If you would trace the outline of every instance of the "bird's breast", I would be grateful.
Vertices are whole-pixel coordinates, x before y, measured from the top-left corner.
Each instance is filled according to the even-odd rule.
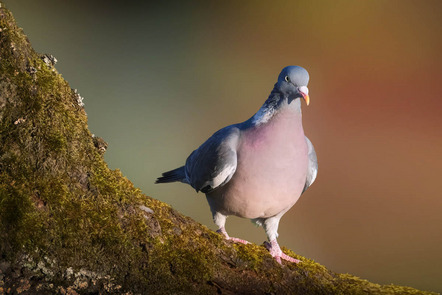
[[[308,164],[308,150],[303,130],[300,116],[282,113],[265,124],[253,127],[243,131],[237,150],[238,163],[236,171],[230,182],[214,194],[212,202],[218,202],[217,206],[226,213],[248,218],[269,217],[288,209],[295,204],[301,194],[305,184]]]

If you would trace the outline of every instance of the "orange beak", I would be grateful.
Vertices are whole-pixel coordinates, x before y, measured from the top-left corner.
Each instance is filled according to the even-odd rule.
[[[308,106],[310,102],[310,99],[308,94],[309,92],[308,88],[306,86],[302,86],[300,87],[299,88],[299,93],[301,94],[305,101],[307,105]]]
[[[305,94],[302,93],[302,94],[307,106],[309,105],[310,100],[309,95]]]

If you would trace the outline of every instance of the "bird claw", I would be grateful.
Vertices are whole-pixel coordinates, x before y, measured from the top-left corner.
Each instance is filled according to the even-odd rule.
[[[240,243],[245,244],[249,244],[251,243],[245,240],[229,236],[224,228],[221,228],[216,231],[216,232],[222,234],[225,238],[227,240],[231,240],[231,241]]]
[[[232,240],[232,241],[244,244],[249,244],[251,243],[246,240],[241,239],[233,237],[229,237],[228,240]]]
[[[281,259],[298,264],[301,261],[285,254],[286,253],[283,253],[278,244],[276,241],[277,240],[275,240],[270,243],[266,241],[265,240],[264,245],[269,251],[271,256],[280,264],[282,264],[282,263]]]

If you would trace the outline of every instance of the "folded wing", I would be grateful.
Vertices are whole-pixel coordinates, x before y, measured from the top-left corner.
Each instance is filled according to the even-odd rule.
[[[312,143],[311,142],[307,137],[305,137],[308,147],[308,153],[309,161],[308,166],[307,177],[303,192],[315,181],[317,175],[318,169],[318,165],[316,153]]]
[[[188,157],[185,166],[185,175],[188,183],[197,191],[201,191],[207,193],[223,185],[229,181],[235,173],[237,165],[237,155],[236,150],[240,134],[240,130],[233,125],[224,128],[218,131],[214,134]]]

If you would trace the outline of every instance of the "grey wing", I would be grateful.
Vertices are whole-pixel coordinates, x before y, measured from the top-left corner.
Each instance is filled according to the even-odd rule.
[[[188,157],[185,166],[185,172],[187,181],[197,192],[200,191],[207,193],[228,182],[236,171],[237,163],[237,157],[236,150],[240,133],[239,129],[233,125],[224,128],[218,131],[214,134]]]
[[[307,175],[306,182],[304,187],[303,192],[315,181],[317,175],[318,169],[317,157],[313,145],[310,140],[306,137],[305,138],[307,143],[308,149],[308,158],[309,158]]]

